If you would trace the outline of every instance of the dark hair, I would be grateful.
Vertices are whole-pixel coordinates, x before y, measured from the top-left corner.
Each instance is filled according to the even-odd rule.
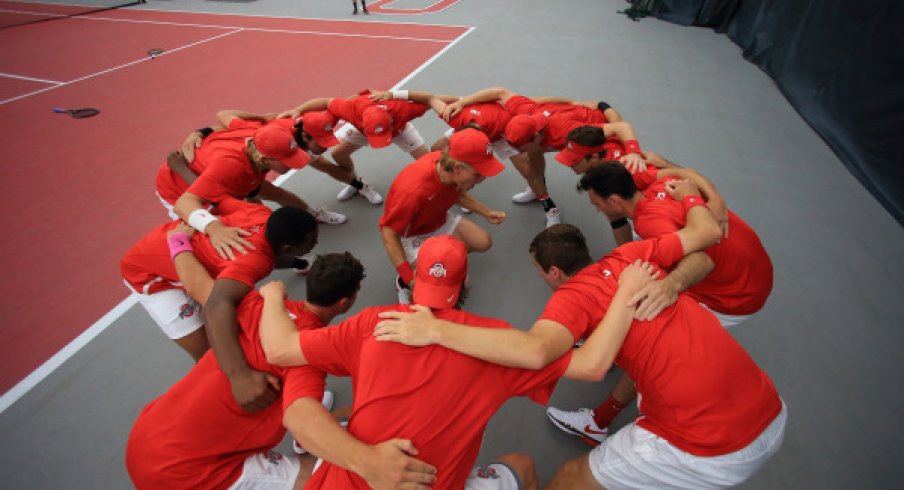
[[[595,126],[581,126],[570,131],[567,136],[567,140],[575,142],[584,146],[596,146],[604,144],[606,140],[605,134],[602,128]]]
[[[300,118],[294,125],[293,138],[297,144],[302,150],[307,151],[309,150],[308,145],[304,137],[305,133],[303,127],[303,123]]]
[[[632,198],[637,191],[637,187],[630,173],[623,165],[618,162],[612,161],[606,161],[589,169],[581,178],[577,186],[579,192],[583,190],[591,189],[598,195],[603,198],[607,198],[614,194],[626,199]]]
[[[360,288],[361,282],[365,276],[364,266],[349,252],[318,255],[306,278],[306,298],[308,302],[320,306],[330,306],[342,299],[353,296]]]
[[[569,276],[576,273],[593,262],[583,234],[577,226],[566,224],[559,224],[548,228],[539,233],[532,241],[529,248],[529,252],[546,273],[554,265]]]
[[[310,234],[317,231],[317,223],[314,217],[307,211],[291,207],[282,207],[275,210],[267,221],[267,226],[265,236],[274,251],[278,256],[280,250],[284,245],[297,246],[304,244],[309,238]]]

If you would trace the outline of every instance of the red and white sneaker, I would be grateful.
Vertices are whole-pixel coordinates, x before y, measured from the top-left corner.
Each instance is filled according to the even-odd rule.
[[[563,431],[580,437],[588,444],[595,447],[605,441],[608,436],[608,428],[600,429],[593,418],[593,411],[587,408],[581,408],[576,411],[566,411],[558,409],[554,407],[548,407],[547,411],[547,415],[551,422],[558,428]]]

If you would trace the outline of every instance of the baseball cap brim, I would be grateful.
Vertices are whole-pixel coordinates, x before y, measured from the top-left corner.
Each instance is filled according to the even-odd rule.
[[[461,284],[446,285],[432,284],[428,284],[424,281],[420,281],[414,286],[413,297],[413,303],[436,309],[446,309],[453,308],[457,302]]]
[[[331,133],[320,135],[317,136],[311,135],[315,142],[322,147],[327,148],[331,148],[339,144],[339,140]]]
[[[484,177],[492,177],[498,175],[506,167],[498,159],[491,155],[485,159],[475,162],[467,162],[472,168]]]
[[[572,167],[581,161],[586,155],[580,153],[570,148],[566,147],[559,152],[554,159],[560,163],[567,166]]]
[[[298,150],[292,155],[288,157],[282,158],[278,158],[278,160],[288,167],[294,169],[300,169],[306,166],[310,161],[310,155],[304,151]]]
[[[376,149],[385,147],[390,145],[392,140],[392,134],[388,131],[384,131],[386,132],[380,134],[366,135],[367,140],[370,147]]]

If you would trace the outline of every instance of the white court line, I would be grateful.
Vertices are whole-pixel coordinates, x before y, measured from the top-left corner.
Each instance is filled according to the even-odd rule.
[[[58,88],[81,81],[92,78],[133,65],[151,60],[153,58],[147,57],[94,73],[65,82],[61,82],[57,85],[41,89],[25,94],[0,101],[0,105]],[[221,34],[169,50],[156,57],[164,56],[171,53],[176,52],[201,44],[205,43],[240,32],[240,29]]]
[[[407,11],[405,12],[401,12],[379,11],[380,14],[393,15],[410,15],[429,14],[441,12],[458,4],[461,0],[456,0],[445,7],[441,9],[433,11],[429,11],[429,9],[438,4],[442,3],[443,0],[438,0],[429,6],[421,8],[409,8],[389,7],[398,0],[392,0],[386,3],[375,6],[379,9],[383,9],[385,7],[397,10]]]
[[[131,307],[137,303],[136,295],[130,295],[94,324],[38,368],[13,387],[0,398],[0,415],[3,412],[47,377],[92,340],[104,331],[113,323],[120,319]],[[473,31],[474,27],[470,28],[392,87],[395,89],[401,86],[427,67],[458,42]],[[292,170],[274,180],[273,184],[280,186],[298,170]]]
[[[95,323],[88,329],[72,341],[3,395],[0,399],[0,415],[9,407],[52,373],[93,339],[121,317],[130,308],[137,303],[137,296],[130,295]]]
[[[301,30],[287,29],[274,29],[266,28],[233,26],[210,24],[185,23],[165,21],[144,20],[130,19],[122,19],[94,16],[79,17],[78,20],[94,20],[159,25],[166,25],[190,27],[215,28],[222,29],[239,29],[243,31],[252,31],[274,33],[302,34],[347,37],[356,37],[374,39],[407,40],[412,41],[445,43],[450,41],[447,39],[440,39],[413,37],[381,35],[348,33],[324,31]]]
[[[67,82],[62,82],[58,81],[41,79],[32,77],[28,77],[19,75],[4,73],[0,73],[0,77],[12,78],[38,82],[52,84],[62,84]]]
[[[68,17],[64,14],[60,14],[44,13],[32,11],[26,11],[7,9],[0,9],[0,13],[10,13],[15,14],[28,15],[48,17],[56,18],[57,17]]]

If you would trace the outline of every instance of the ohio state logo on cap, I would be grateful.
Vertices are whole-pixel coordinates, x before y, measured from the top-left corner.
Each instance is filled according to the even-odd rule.
[[[326,123],[324,126],[324,131],[327,132],[331,132],[332,130],[332,126],[330,123]]]
[[[376,134],[380,134],[384,131],[383,127],[379,125],[374,128],[374,133]]]
[[[568,149],[574,149],[573,144],[571,141],[568,141],[566,146],[567,146]]]
[[[445,268],[443,263],[437,262],[432,265],[428,272],[428,274],[436,278],[441,278],[447,276],[447,272]]]
[[[488,143],[486,147],[486,155],[488,156],[492,155],[493,151],[492,148],[491,143]]]
[[[298,146],[295,140],[293,139],[291,140],[290,141],[290,151],[293,151],[297,149],[298,147]]]

